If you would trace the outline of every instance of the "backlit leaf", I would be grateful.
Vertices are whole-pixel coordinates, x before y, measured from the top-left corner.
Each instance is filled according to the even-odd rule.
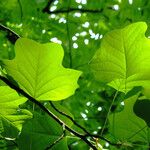
[[[143,22],[137,22],[139,23],[134,23],[122,29],[115,30],[106,34],[106,35],[103,40],[100,48],[95,55],[91,63],[91,66],[96,78],[101,81],[107,83],[116,89],[121,91],[126,92],[135,86],[146,86],[150,83],[149,79],[150,65],[150,41],[149,39],[145,37],[145,32],[147,28],[147,25]]]
[[[11,60],[6,60],[4,61],[5,67],[9,75],[11,75],[19,84],[21,88],[30,94],[30,95],[38,100],[61,100],[66,98],[74,94],[74,93],[77,87],[78,89],[77,81],[81,73],[81,72],[76,70],[65,68],[61,65],[64,54],[63,50],[60,44],[52,43],[41,44],[29,39],[21,38],[16,42],[15,47],[16,55],[15,59]]]

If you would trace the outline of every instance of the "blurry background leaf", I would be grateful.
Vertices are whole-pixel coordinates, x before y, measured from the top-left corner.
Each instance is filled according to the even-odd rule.
[[[150,7],[150,0],[73,0],[8,0],[0,0],[0,23],[8,27],[23,37],[25,37],[44,43],[51,41],[61,44],[64,49],[64,56],[63,63],[64,67],[69,67],[74,69],[83,71],[84,72],[79,80],[80,87],[73,96],[70,97],[66,100],[58,102],[61,105],[68,109],[74,117],[74,119],[92,133],[99,134],[103,124],[114,95],[115,90],[96,81],[88,65],[91,59],[99,47],[104,36],[108,32],[114,29],[122,28],[131,23],[139,21],[147,22],[148,28],[146,32],[146,37],[150,37],[150,17],[149,13]],[[10,40],[8,33],[0,29],[0,59],[12,59],[15,57],[14,46]],[[69,139],[69,149],[88,149],[87,145],[79,139],[71,140]],[[124,106],[121,105],[122,98],[120,92],[113,106],[114,112]],[[32,107],[29,102],[26,102],[25,106],[30,110]],[[104,142],[104,148],[110,149],[109,144]],[[138,147],[134,145],[134,149],[138,149]],[[48,7],[48,2],[52,3]],[[147,87],[147,92],[149,95],[149,90]],[[132,94],[133,90],[129,95],[129,98]],[[105,133],[109,132],[105,129]],[[34,111],[39,112],[39,109]],[[146,149],[144,146],[142,149]]]

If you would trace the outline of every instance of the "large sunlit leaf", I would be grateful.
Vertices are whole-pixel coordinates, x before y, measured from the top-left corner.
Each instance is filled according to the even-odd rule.
[[[7,86],[0,86],[0,122],[2,123],[4,121],[8,123],[11,126],[15,127],[19,130],[21,130],[22,126],[22,124],[25,120],[26,119],[32,118],[32,114],[28,111],[25,109],[20,109],[19,106],[27,101],[27,99],[20,96],[19,96],[17,92]],[[4,129],[1,126],[0,132],[4,132],[3,131]],[[2,131],[1,130],[2,128]]]
[[[64,53],[62,48],[61,45],[55,43],[51,43],[41,44],[29,39],[21,38],[16,42],[15,47],[16,57],[12,60],[6,60],[4,61],[5,67],[9,75],[11,75],[19,84],[21,88],[30,94],[30,95],[38,100],[61,100],[66,98],[74,94],[75,91],[78,86],[77,81],[81,73],[81,72],[76,70],[65,68],[61,65]]]
[[[109,86],[110,85],[116,89],[121,91],[126,92],[132,88],[134,86],[148,86],[149,82],[150,62],[150,40],[144,36],[147,28],[147,25],[143,22],[137,22],[139,23],[134,23],[122,29],[115,30],[106,34],[106,35],[103,40],[100,48],[95,55],[91,63],[91,66],[96,78],[101,81],[103,82],[110,83]]]

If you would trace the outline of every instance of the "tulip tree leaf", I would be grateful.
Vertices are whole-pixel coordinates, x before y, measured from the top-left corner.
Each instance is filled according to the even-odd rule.
[[[8,74],[12,76],[13,77],[15,81],[17,81],[21,88],[30,94],[30,95],[38,100],[61,100],[66,98],[74,94],[75,91],[78,86],[77,81],[81,73],[81,72],[76,70],[65,68],[61,64],[63,59],[64,53],[62,48],[61,45],[55,43],[51,43],[41,44],[29,39],[23,38],[19,38],[15,44],[15,49],[16,55],[15,59],[11,60],[4,60],[5,67]]]
[[[149,129],[150,129],[147,125],[145,121],[137,116],[136,115],[134,112],[134,105],[136,104],[137,96],[134,96],[125,100],[124,110],[120,112],[113,114],[112,113],[109,117],[110,126],[109,131],[114,138],[118,141],[121,141],[122,143],[126,142],[133,143],[131,142],[136,142],[143,143],[145,146],[145,148],[148,147],[150,141],[149,134],[150,134]],[[139,112],[138,108],[136,108],[137,110],[136,114],[137,113]],[[141,101],[142,103],[142,100]]]
[[[112,31],[107,34],[106,35],[103,40],[100,48],[96,53],[94,57],[91,62],[91,67],[96,78],[101,81],[107,83],[116,89],[125,92],[129,91],[132,87],[137,86],[148,86],[150,82],[149,80],[150,64],[150,41],[149,39],[145,37],[145,32],[147,28],[147,25],[143,22],[137,22],[139,23],[134,23],[125,27],[125,28]]]
[[[0,86],[0,121],[2,126],[3,121],[7,122],[10,125],[17,128],[19,130],[21,130],[22,126],[22,122],[23,123],[25,119],[29,119],[32,118],[32,114],[28,111],[25,109],[20,109],[18,106],[26,102],[27,100],[26,98],[19,96],[17,92],[7,86]],[[1,132],[3,132],[4,128],[3,130],[1,126],[2,131],[0,131]]]

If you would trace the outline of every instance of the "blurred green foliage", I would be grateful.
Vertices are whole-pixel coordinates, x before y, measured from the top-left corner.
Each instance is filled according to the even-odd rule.
[[[117,28],[121,28],[131,23],[139,21],[147,22],[148,28],[146,35],[148,38],[150,35],[150,0],[0,0],[0,23],[4,25],[12,30],[22,37],[27,37],[42,43],[52,41],[61,44],[65,50],[65,54],[63,62],[63,66],[83,71],[84,72],[78,82],[80,87],[73,96],[70,97],[66,100],[56,103],[60,104],[70,111],[76,121],[86,128],[91,133],[96,134],[100,134],[103,125],[112,100],[114,96],[115,90],[96,81],[88,65],[96,51],[98,49],[105,34],[110,31]],[[28,130],[31,123],[34,128],[34,124],[42,117],[43,118],[41,122],[44,122],[44,115],[38,118],[35,118],[23,126],[23,131],[19,137],[15,135],[16,141],[19,145],[20,150],[28,149],[27,141],[28,137],[32,140],[30,149],[41,150],[49,145],[51,140],[46,137],[46,142],[38,143],[41,137],[39,134],[48,134],[48,128],[46,125],[50,124],[51,120],[47,120],[48,123],[43,123],[39,130],[37,125],[35,129]],[[14,46],[9,38],[9,33],[0,28],[0,59],[10,59],[14,58]],[[69,149],[75,150],[82,149],[84,150],[89,149],[80,139],[65,137],[63,144],[64,149],[66,149],[66,138]],[[7,149],[16,150],[19,148],[12,142],[4,139],[0,141],[0,149]],[[124,107],[120,104],[124,95],[119,93],[113,106],[111,112],[120,111]],[[34,107],[29,102],[24,105],[24,107],[37,113],[42,113],[38,108]],[[125,146],[121,147],[115,147],[110,145],[106,142],[100,142],[105,148],[112,149],[127,149]],[[139,146],[144,143],[135,143],[135,147],[128,148],[130,149],[147,149]],[[40,133],[33,139],[32,133],[35,130]],[[104,134],[108,133],[108,126],[107,124]],[[53,148],[57,150],[62,146],[61,145],[57,146]],[[49,129],[53,129],[55,125],[51,125]],[[57,131],[54,128],[54,133]],[[40,144],[40,147],[37,145]],[[24,147],[25,144],[27,147]],[[8,127],[6,127],[7,131]]]

